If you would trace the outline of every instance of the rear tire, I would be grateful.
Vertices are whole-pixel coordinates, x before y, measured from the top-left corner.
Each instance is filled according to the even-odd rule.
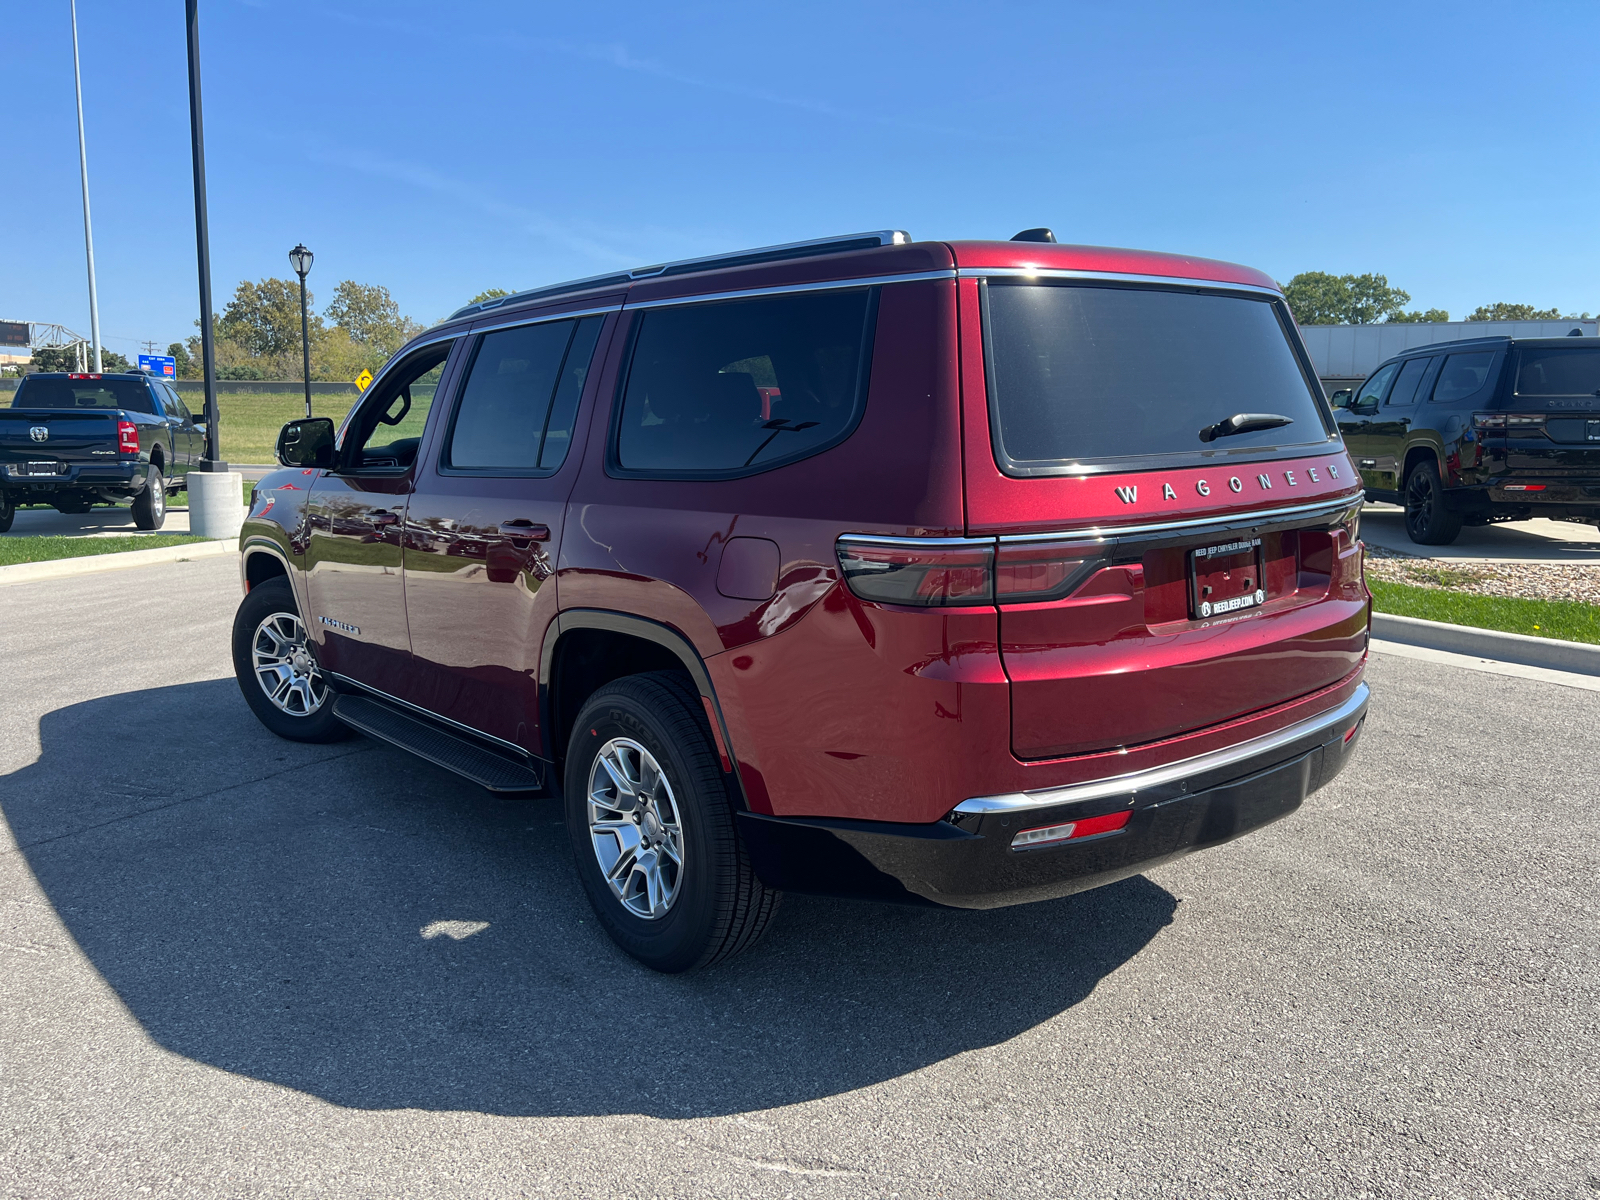
[[[145,488],[132,500],[132,514],[137,528],[144,530],[155,530],[162,527],[166,513],[166,493],[164,479],[159,465],[151,464]]]
[[[666,973],[687,971],[726,959],[753,945],[768,929],[781,897],[757,878],[735,827],[733,809],[700,699],[682,676],[668,671],[625,677],[595,692],[579,713],[568,747],[564,790],[568,830],[580,880],[602,926],[621,949],[648,967]]]
[[[317,743],[338,741],[351,736],[353,731],[332,714],[333,696],[316,663],[288,580],[280,576],[253,586],[237,610],[231,641],[236,676],[245,700],[262,724],[275,734],[289,740]]]
[[[0,533],[6,533],[11,529],[16,511],[14,501],[8,496],[0,493]]]
[[[1404,491],[1405,521],[1408,537],[1418,545],[1449,545],[1458,538],[1463,522],[1462,515],[1447,510],[1443,485],[1433,461],[1423,461],[1416,466],[1407,478]]]

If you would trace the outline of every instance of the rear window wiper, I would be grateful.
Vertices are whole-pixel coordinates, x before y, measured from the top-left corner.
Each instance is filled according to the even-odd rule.
[[[1237,434],[1286,426],[1293,423],[1293,419],[1279,414],[1259,413],[1237,413],[1199,431],[1199,437],[1202,442],[1210,442],[1218,438]]]

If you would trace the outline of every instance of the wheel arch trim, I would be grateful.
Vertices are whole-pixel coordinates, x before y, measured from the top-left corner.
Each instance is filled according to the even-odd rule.
[[[708,710],[717,751],[725,753],[741,806],[750,810],[749,799],[745,792],[738,756],[708,669],[692,642],[681,631],[663,623],[633,615],[604,609],[576,608],[560,611],[547,628],[541,651],[539,670],[540,721],[542,728],[554,733],[553,710],[550,684],[556,649],[567,634],[584,629],[591,629],[631,636],[655,643],[672,653],[687,670]],[[552,744],[549,748],[553,758],[559,749]]]

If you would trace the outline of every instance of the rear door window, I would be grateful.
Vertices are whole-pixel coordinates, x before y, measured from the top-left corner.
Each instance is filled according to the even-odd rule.
[[[555,471],[566,458],[579,399],[603,318],[595,315],[581,320],[559,320],[489,332],[482,336],[457,405],[441,465],[445,470],[517,474]]]
[[[1498,372],[1494,371],[1500,352],[1478,352],[1447,355],[1434,390],[1432,401],[1442,403],[1457,403],[1480,397],[1485,398],[1492,389]]]
[[[863,288],[651,309],[639,316],[630,368],[616,423],[612,467],[617,471],[661,477],[729,477],[758,472],[814,454],[843,440],[858,423],[864,401],[876,307],[876,289]]]
[[[1324,443],[1333,432],[1324,415],[1325,404],[1293,347],[1281,307],[1268,297],[1171,289],[988,280],[983,290],[991,425],[996,460],[1005,472],[1016,475],[1077,473],[1090,464],[1150,465],[1148,460]],[[1204,442],[1200,431],[1240,412],[1288,417],[1286,425]]]

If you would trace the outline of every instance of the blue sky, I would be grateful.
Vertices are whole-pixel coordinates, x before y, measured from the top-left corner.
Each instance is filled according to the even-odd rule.
[[[302,239],[318,254],[310,285],[325,301],[340,278],[387,284],[410,316],[432,322],[487,286],[518,288],[647,262],[864,229],[905,228],[919,238],[1000,237],[1042,223],[1068,241],[1179,251],[1245,262],[1285,280],[1300,270],[1382,271],[1420,306],[1465,312],[1496,299],[1600,311],[1600,5],[1578,5],[833,4],[763,5],[561,4],[418,0],[201,0],[214,286],[220,307],[240,279],[290,275],[285,253]],[[80,0],[79,16],[102,326],[107,347],[131,354],[145,337],[164,344],[191,333],[197,310],[181,0]],[[7,247],[0,279],[0,316],[88,327],[67,0],[7,5],[5,87],[14,149],[0,197]]]

